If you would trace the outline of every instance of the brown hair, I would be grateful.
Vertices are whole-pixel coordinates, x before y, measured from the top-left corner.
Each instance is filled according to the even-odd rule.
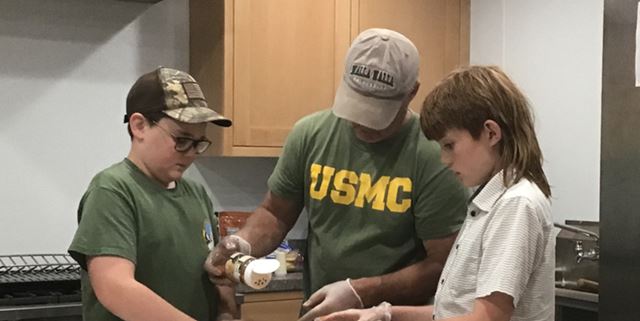
[[[486,120],[492,120],[499,124],[502,132],[502,139],[499,145],[500,162],[503,167],[504,182],[507,186],[518,181],[524,177],[534,182],[548,198],[551,194],[550,187],[542,167],[542,154],[536,137],[530,105],[524,95],[513,82],[498,66],[469,66],[454,71],[436,85],[426,98],[421,111],[421,128],[426,137],[431,140],[440,140],[449,129],[458,129],[467,130],[474,139],[478,139]]]
[[[155,126],[155,123],[159,121],[164,117],[168,117],[167,115],[161,112],[157,112],[153,113],[146,113],[142,115],[149,121],[150,128],[151,127]],[[131,130],[131,126],[128,121],[128,118],[127,120],[127,130],[131,140],[132,138],[133,140],[133,135]]]

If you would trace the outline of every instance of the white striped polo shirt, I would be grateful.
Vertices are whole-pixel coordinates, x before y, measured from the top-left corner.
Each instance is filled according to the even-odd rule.
[[[555,256],[555,236],[549,201],[533,182],[523,179],[508,188],[504,186],[502,171],[493,177],[470,202],[465,222],[449,255],[440,280],[435,298],[433,319],[437,320],[472,313],[475,299],[485,297],[496,291],[513,297],[514,311],[510,321],[554,321],[555,303],[554,280]]]

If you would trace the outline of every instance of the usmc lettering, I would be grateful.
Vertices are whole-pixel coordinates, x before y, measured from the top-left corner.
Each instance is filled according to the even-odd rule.
[[[358,173],[348,170],[337,170],[330,166],[315,164],[315,163],[310,166],[310,174],[311,178],[309,194],[312,199],[321,200],[328,196],[333,203],[361,208],[368,206],[375,210],[382,211],[386,209],[393,213],[405,213],[411,206],[411,200],[409,197],[398,199],[401,192],[411,192],[412,188],[412,182],[410,178],[404,177],[396,177],[382,176],[376,182],[372,184],[371,175],[367,173]]]

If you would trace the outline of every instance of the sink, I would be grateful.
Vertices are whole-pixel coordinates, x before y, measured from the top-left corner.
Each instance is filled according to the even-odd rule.
[[[556,264],[555,275],[556,287],[587,292],[597,293],[599,286],[599,261],[596,259],[578,259],[578,249],[585,249],[581,252],[593,250],[598,248],[598,241],[593,237],[565,229],[562,229],[556,237]],[[566,221],[566,225],[570,227],[575,227],[597,233],[599,233],[598,222],[582,221]]]

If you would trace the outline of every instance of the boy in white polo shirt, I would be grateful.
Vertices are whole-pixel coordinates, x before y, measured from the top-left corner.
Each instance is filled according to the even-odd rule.
[[[525,97],[511,80],[497,67],[472,66],[455,71],[437,85],[425,100],[421,115],[421,125],[426,138],[440,142],[442,161],[455,173],[465,186],[477,188],[470,200],[465,222],[450,253],[440,279],[433,306],[413,307],[392,307],[387,303],[365,310],[349,310],[324,317],[321,321],[370,320],[396,321],[413,320],[484,321],[554,321],[554,290],[555,238],[550,208],[550,188],[542,167],[542,154],[536,138],[530,107]]]

